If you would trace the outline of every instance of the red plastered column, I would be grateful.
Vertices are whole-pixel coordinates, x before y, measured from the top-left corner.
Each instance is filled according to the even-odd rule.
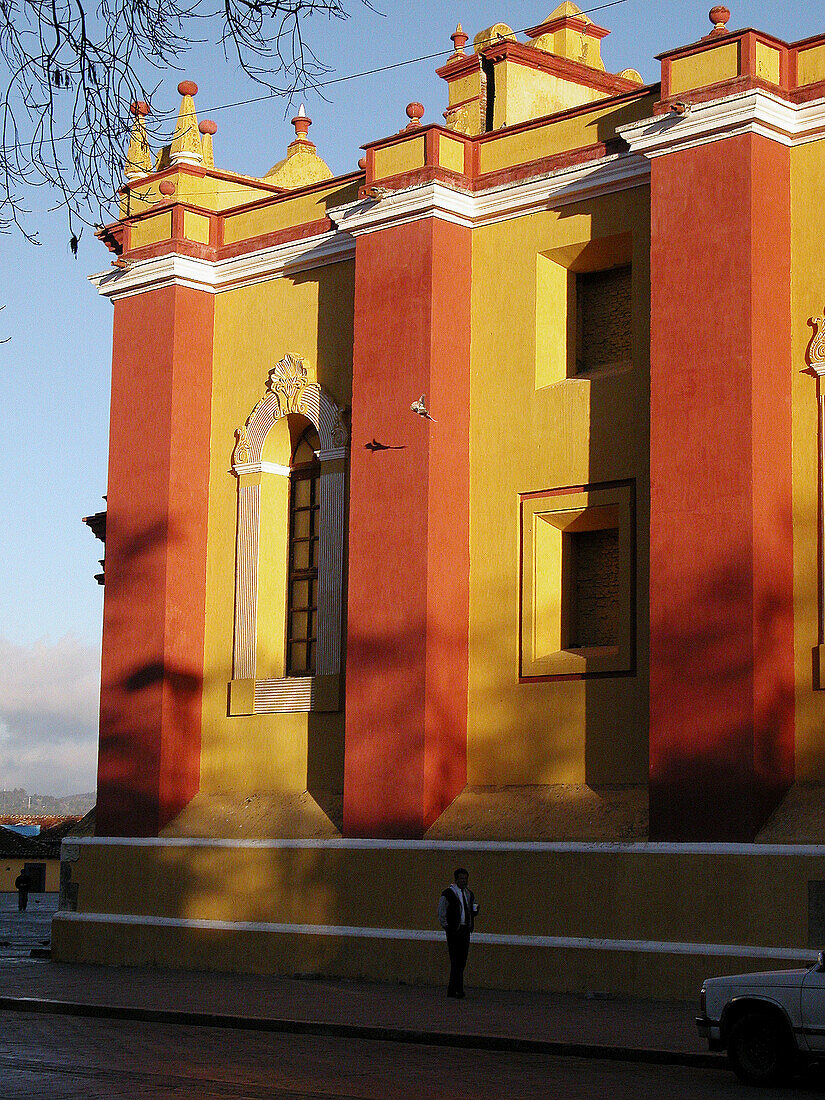
[[[174,285],[119,300],[115,304],[105,580],[97,818],[97,835],[154,836],[193,796],[199,788],[212,360],[213,296]]]
[[[651,249],[650,832],[653,839],[751,840],[793,779],[794,706],[791,409],[789,149],[758,135],[743,135],[660,156],[651,163],[652,244]]]
[[[471,246],[470,229],[434,219],[423,219],[357,237],[350,504],[344,825],[347,835],[420,837],[466,783],[466,753],[469,575],[469,390]],[[437,424],[416,415],[409,407],[423,393]]]

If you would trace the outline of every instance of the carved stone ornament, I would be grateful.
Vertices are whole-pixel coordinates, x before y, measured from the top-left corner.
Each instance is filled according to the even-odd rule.
[[[825,373],[825,316],[810,317],[808,323],[813,331],[806,353],[806,364],[818,374]]]
[[[245,464],[249,462],[250,453],[249,450],[249,444],[246,426],[241,426],[235,431],[236,440],[236,444],[233,455],[233,464]]]
[[[308,383],[307,371],[302,357],[288,354],[268,373],[267,390],[278,398],[282,416],[289,413],[305,413],[306,409],[302,398],[303,392]]]

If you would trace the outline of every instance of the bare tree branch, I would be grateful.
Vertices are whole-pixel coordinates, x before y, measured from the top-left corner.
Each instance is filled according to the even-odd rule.
[[[102,0],[93,11],[86,0],[0,0],[0,230],[14,225],[35,243],[37,234],[28,227],[25,198],[30,188],[41,186],[56,190],[73,240],[79,239],[75,226],[107,220],[123,177],[124,155],[132,125],[131,103],[151,100],[164,70],[176,67],[200,27],[215,26],[225,54],[233,56],[247,75],[276,94],[293,95],[297,90],[315,87],[328,70],[307,44],[303,29],[309,16],[347,19],[346,0],[219,0],[219,7],[209,7],[210,0]],[[175,123],[156,113],[145,120],[151,134],[159,136]]]

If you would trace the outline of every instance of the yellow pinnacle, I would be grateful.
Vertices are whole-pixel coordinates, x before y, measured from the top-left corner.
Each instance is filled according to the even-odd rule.
[[[170,164],[186,163],[201,165],[203,161],[202,143],[193,98],[197,91],[197,85],[191,81],[182,81],[178,86],[178,91],[183,97],[175,130],[170,147]]]
[[[127,180],[136,179],[151,173],[153,169],[153,160],[145,129],[144,118],[149,112],[148,104],[141,102],[136,102],[131,104],[131,112],[135,116],[126,157],[125,174]]]

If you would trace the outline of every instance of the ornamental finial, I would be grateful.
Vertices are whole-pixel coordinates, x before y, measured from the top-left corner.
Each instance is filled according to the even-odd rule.
[[[717,35],[729,33],[726,25],[731,17],[731,12],[725,5],[716,5],[709,10],[709,18],[713,26],[712,35]]]

